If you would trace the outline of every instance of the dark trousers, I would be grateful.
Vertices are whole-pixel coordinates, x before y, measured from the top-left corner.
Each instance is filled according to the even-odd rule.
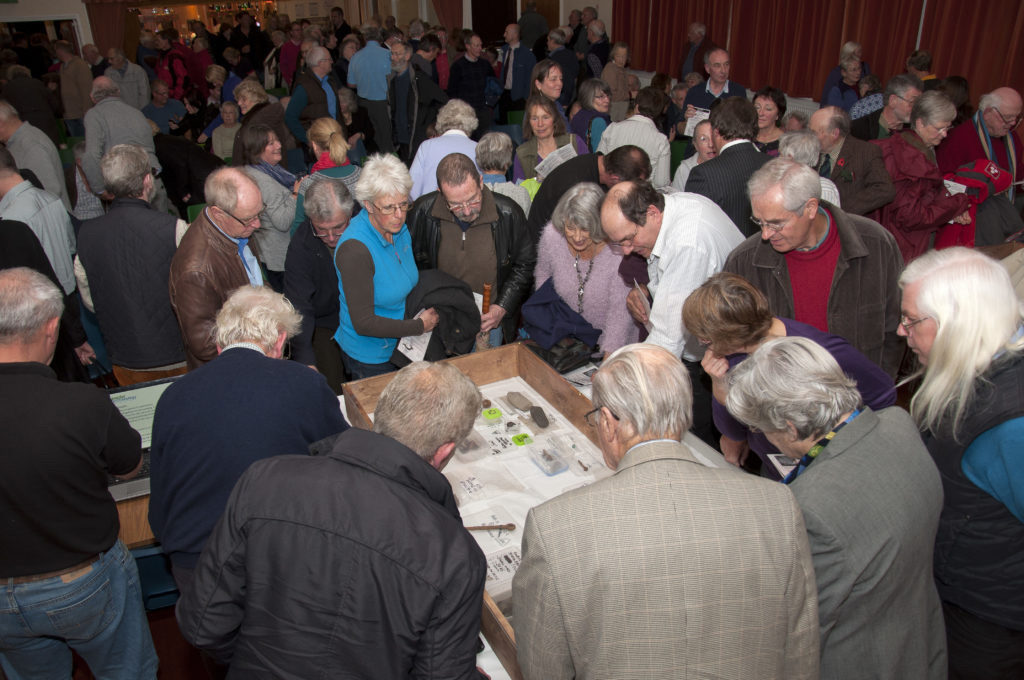
[[[508,124],[508,113],[511,111],[520,111],[524,110],[525,104],[525,99],[512,99],[510,90],[504,90],[498,102],[498,118],[497,123],[503,125]]]
[[[346,370],[351,379],[355,380],[382,375],[398,370],[398,367],[389,362],[378,364],[368,364],[357,360],[351,357],[342,350],[342,359]]]
[[[394,151],[392,136],[392,127],[389,108],[386,100],[376,101],[368,100],[361,97],[357,99],[359,106],[366,110],[374,129],[374,140],[380,153],[390,153]]]
[[[949,672],[949,680],[986,680],[1024,678],[1024,631],[1013,630],[997,624],[986,621],[951,603],[942,602],[946,628]]]
[[[341,386],[345,381],[345,375],[340,348],[333,338],[334,329],[319,327],[314,327],[312,342],[317,370],[324,376],[332,390],[337,394],[341,395]]]
[[[690,430],[693,434],[713,448],[719,451],[719,434],[713,424],[711,380],[704,370],[699,361],[691,361],[683,359],[683,363],[690,375],[693,394],[693,424]]]

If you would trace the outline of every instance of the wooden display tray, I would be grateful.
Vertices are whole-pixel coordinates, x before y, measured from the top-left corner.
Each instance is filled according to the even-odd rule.
[[[457,367],[479,386],[515,377],[522,378],[574,426],[597,446],[598,442],[592,428],[587,426],[584,417],[592,407],[591,402],[560,375],[523,345],[518,343],[446,360]],[[485,591],[481,625],[482,631],[512,680],[523,680],[517,660],[515,638],[512,627],[493,599]],[[349,422],[354,426],[369,429],[372,425],[369,415],[374,412],[380,395],[395,374],[390,374],[348,383],[342,386]]]

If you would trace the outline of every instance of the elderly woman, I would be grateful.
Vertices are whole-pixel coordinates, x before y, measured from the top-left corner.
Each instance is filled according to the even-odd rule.
[[[626,118],[630,100],[630,91],[628,81],[628,75],[625,69],[630,57],[628,45],[624,42],[616,42],[611,49],[608,62],[604,67],[600,78],[610,86],[611,95],[610,115],[612,122],[618,122]]]
[[[568,118],[564,109],[559,101],[564,85],[561,67],[554,61],[550,59],[543,59],[536,64],[531,73],[531,79],[530,96],[537,95],[542,95],[553,102],[557,110],[568,126]]]
[[[730,373],[727,405],[731,414],[766,436],[794,465],[786,479],[802,511],[811,549],[818,594],[821,649],[821,678],[845,677],[853,667],[865,678],[946,678],[945,631],[932,568],[933,541],[942,505],[942,487],[939,475],[909,415],[897,406],[875,412],[862,404],[855,380],[847,376],[829,353],[810,339],[795,337],[767,341]]]
[[[760,151],[774,157],[779,155],[779,140],[782,134],[781,121],[786,112],[787,107],[785,93],[777,88],[766,86],[757,92],[754,96],[753,102],[757,113],[758,131],[754,144]]]
[[[349,148],[341,124],[333,118],[325,117],[314,121],[307,132],[307,137],[317,160],[312,167],[313,173],[302,179],[298,186],[295,214],[291,229],[292,234],[305,219],[304,196],[311,183],[321,178],[340,179],[350,192],[354,192],[356,183],[360,174],[360,168],[350,162],[348,156]]]
[[[970,224],[971,218],[968,210],[971,200],[967,194],[949,194],[943,182],[943,175],[937,164],[935,148],[946,136],[956,116],[956,107],[945,95],[937,91],[923,93],[916,101],[911,110],[909,128],[886,139],[873,142],[882,148],[883,159],[897,191],[893,201],[880,209],[877,220],[894,235],[906,262],[930,249],[937,230],[951,221],[961,224]]]
[[[726,372],[768,340],[781,337],[805,337],[824,347],[856,382],[865,404],[878,410],[895,404],[896,392],[892,379],[882,370],[841,337],[822,332],[810,325],[772,315],[766,297],[745,279],[734,274],[720,273],[715,275],[690,294],[683,306],[683,323],[687,331],[698,338],[706,350],[701,364],[712,379],[714,422],[722,434],[721,448],[726,460],[735,465],[742,465],[751,449],[760,457],[764,466],[761,474],[779,480],[782,476],[767,456],[777,451],[761,432],[753,432],[729,414],[723,405],[728,391]]]
[[[910,411],[940,472],[944,489],[944,505],[935,542],[935,577],[946,616],[950,678],[1020,677],[1024,669],[1024,647],[1017,643],[1024,614],[1024,597],[1021,547],[1024,543],[1024,473],[1019,460],[1024,433],[1024,319],[1008,273],[997,262],[977,252],[959,247],[927,253],[909,264],[900,277],[903,316],[899,330],[922,366],[912,378],[923,378],[910,403]]]
[[[349,155],[350,161],[360,165],[366,157],[377,150],[374,140],[374,134],[373,127],[366,110],[359,107],[357,97],[353,90],[343,86],[337,91],[340,109],[338,118],[346,131],[348,144],[350,148]]]
[[[595,152],[599,144],[603,132],[611,122],[609,113],[611,101],[611,87],[601,79],[592,78],[587,80],[581,85],[577,102],[579,106],[578,111],[572,116],[569,126],[569,130],[578,137],[584,140],[591,152]]]
[[[367,161],[357,182],[355,196],[365,207],[352,221],[339,240],[335,253],[335,263],[339,276],[339,326],[334,337],[341,348],[345,368],[353,380],[391,372],[397,368],[390,361],[399,338],[421,334],[433,330],[438,321],[438,315],[432,307],[413,319],[405,319],[405,299],[418,281],[419,276],[412,250],[412,240],[404,219],[410,207],[409,194],[413,181],[404,164],[393,155],[374,155]]]
[[[206,68],[205,75],[206,82],[209,86],[210,102],[217,105],[230,101],[235,102],[234,90],[242,81],[237,75],[216,64],[212,64]],[[214,131],[223,121],[222,115],[217,115],[205,128],[197,139],[197,143],[204,144]]]
[[[249,126],[260,124],[270,127],[281,142],[285,154],[289,150],[295,148],[295,142],[284,121],[284,109],[278,102],[270,103],[266,90],[255,79],[245,79],[234,88],[233,94],[243,116],[241,128],[236,136],[232,156],[232,165],[240,166],[245,164],[241,133]]]
[[[296,205],[295,194],[298,183],[297,178],[280,165],[283,155],[281,142],[270,127],[257,124],[245,128],[241,134],[244,156],[244,171],[259,187],[263,202],[263,209],[260,213],[260,227],[252,237],[257,244],[260,260],[266,267],[268,282],[278,292],[283,291],[285,260]]]
[[[848,112],[860,98],[858,83],[862,75],[862,67],[860,59],[856,57],[851,57],[840,63],[841,80],[830,90],[823,102],[823,106],[836,106]]]
[[[574,134],[567,132],[565,121],[558,111],[555,102],[542,95],[534,94],[527,100],[523,125],[524,142],[516,150],[513,168],[513,181],[520,182],[525,179],[537,177],[536,166],[547,156],[559,148],[571,143],[578,156],[590,153],[585,142]]]
[[[679,192],[685,191],[685,186],[691,171],[697,165],[713,158],[717,155],[712,139],[710,120],[705,119],[694,127],[693,141],[696,153],[682,161],[678,167],[672,182],[672,188]]]
[[[543,230],[539,241],[537,262],[534,273],[535,287],[539,288],[550,278],[557,293],[568,306],[579,313],[595,328],[602,332],[597,344],[607,354],[624,345],[637,342],[638,330],[627,310],[626,299],[630,289],[617,272],[623,256],[612,251],[606,244],[600,218],[600,207],[605,194],[599,185],[585,182],[575,185],[561,197],[549,223]]]
[[[528,215],[531,203],[531,197],[526,189],[512,182],[506,180],[506,173],[511,166],[514,149],[514,144],[510,136],[502,132],[491,132],[482,136],[476,147],[476,163],[482,174],[483,181],[492,191],[506,196],[515,201],[523,209],[524,215]]]
[[[413,183],[411,197],[415,199],[422,195],[437,190],[436,169],[439,162],[446,156],[452,153],[461,153],[474,159],[477,142],[470,139],[470,135],[475,131],[478,125],[478,119],[472,106],[462,100],[452,99],[439,110],[435,126],[438,137],[426,140],[419,147],[410,168]]]
[[[848,41],[842,45],[839,56],[838,63],[830,72],[827,77],[821,93],[819,101],[825,106],[824,103],[832,89],[838,85],[842,79],[842,64],[852,58],[860,63],[862,75],[869,75],[871,71],[867,63],[863,61],[862,48],[861,44],[854,41]]]
[[[240,110],[236,101],[228,101],[220,105],[220,115],[222,119],[222,123],[214,128],[211,136],[213,154],[220,158],[230,159],[234,148],[234,141],[241,127],[239,120],[240,116]]]
[[[815,133],[809,130],[785,132],[780,138],[778,144],[778,150],[781,157],[791,158],[797,162],[816,170],[820,160],[820,141]],[[819,175],[821,190],[821,199],[840,208],[840,195],[835,184],[831,179]]]

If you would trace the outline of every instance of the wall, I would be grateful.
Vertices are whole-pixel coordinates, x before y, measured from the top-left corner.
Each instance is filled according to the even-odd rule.
[[[30,21],[54,19],[75,19],[78,28],[81,44],[93,42],[93,38],[84,3],[79,0],[47,0],[43,2],[39,0],[21,0],[14,4],[0,3],[0,22]]]

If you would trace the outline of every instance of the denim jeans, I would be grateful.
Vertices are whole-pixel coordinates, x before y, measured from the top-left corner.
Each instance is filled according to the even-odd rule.
[[[9,680],[65,680],[71,676],[72,662],[70,648],[75,650],[86,662],[94,675],[100,679],[156,679],[157,659],[141,598],[138,573],[134,559],[119,539],[86,573],[66,583],[67,576],[59,576],[27,584],[12,584],[12,578],[2,583],[2,599],[0,603],[0,663]]]
[[[345,368],[351,380],[358,380],[385,374],[398,370],[396,366],[389,362],[378,364],[369,364],[356,360],[342,350],[342,360]]]

